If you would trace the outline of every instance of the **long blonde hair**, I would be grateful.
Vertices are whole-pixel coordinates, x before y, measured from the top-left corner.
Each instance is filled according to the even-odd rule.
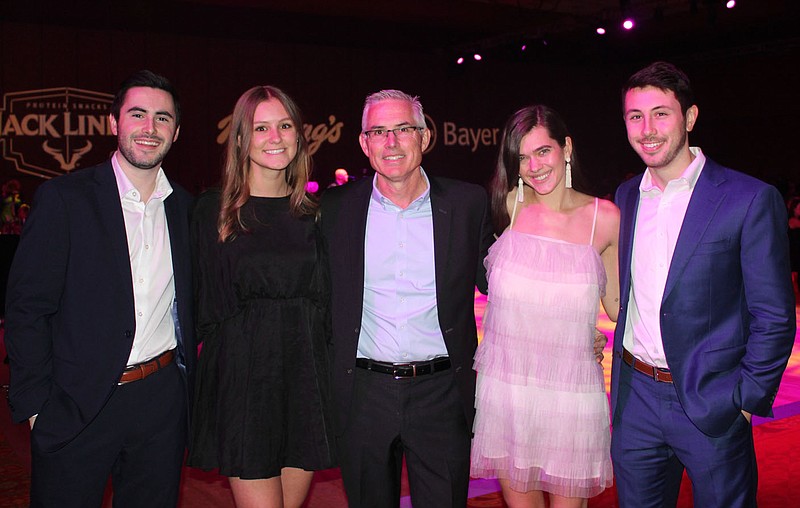
[[[230,130],[226,146],[225,164],[223,169],[218,228],[220,242],[235,238],[236,234],[248,231],[241,217],[241,209],[250,197],[249,179],[250,161],[249,156],[252,139],[254,113],[259,104],[274,98],[283,105],[297,130],[298,147],[296,156],[290,163],[285,172],[286,182],[291,190],[290,199],[290,213],[295,216],[311,215],[316,213],[318,204],[314,198],[306,192],[306,185],[310,176],[312,164],[307,142],[303,134],[303,124],[299,106],[285,93],[276,87],[264,85],[251,88],[238,99],[233,111]]]

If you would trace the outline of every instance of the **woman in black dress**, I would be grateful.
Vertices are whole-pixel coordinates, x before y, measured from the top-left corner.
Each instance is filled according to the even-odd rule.
[[[333,466],[326,350],[329,294],[320,237],[314,220],[317,204],[305,191],[311,164],[298,107],[285,93],[271,86],[258,86],[245,92],[234,107],[220,191],[209,191],[199,198],[193,221],[196,278],[198,339],[203,341],[197,374],[189,465],[206,469],[219,468],[220,474],[229,477],[237,507],[275,506],[296,507],[304,503],[314,471]]]

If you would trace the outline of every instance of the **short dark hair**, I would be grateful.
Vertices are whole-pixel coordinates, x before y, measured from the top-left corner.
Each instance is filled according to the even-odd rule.
[[[688,109],[695,104],[694,94],[689,79],[686,74],[674,65],[670,63],[662,61],[657,61],[638,71],[630,77],[622,91],[622,102],[624,110],[625,96],[629,90],[637,88],[644,88],[649,86],[657,88],[663,91],[672,91],[681,106],[684,115]]]
[[[130,75],[121,83],[112,103],[111,108],[111,113],[115,120],[119,120],[121,109],[126,97],[128,90],[135,87],[144,87],[160,89],[166,91],[171,95],[174,105],[176,115],[175,120],[176,126],[180,126],[181,115],[181,111],[179,99],[176,89],[168,79],[149,70],[140,70]]]

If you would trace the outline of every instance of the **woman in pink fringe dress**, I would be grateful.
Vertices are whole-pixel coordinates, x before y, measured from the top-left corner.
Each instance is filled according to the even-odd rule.
[[[545,106],[529,106],[515,113],[506,124],[492,188],[493,211],[498,238],[485,261],[489,279],[489,302],[484,320],[484,336],[474,359],[478,374],[471,476],[499,478],[505,500],[510,507],[545,507],[546,492],[552,508],[586,506],[587,500],[613,484],[610,450],[609,412],[602,369],[594,354],[593,343],[600,299],[610,319],[617,320],[619,301],[617,262],[619,211],[613,203],[578,192],[571,186],[571,173],[576,164],[572,140],[559,114]]]

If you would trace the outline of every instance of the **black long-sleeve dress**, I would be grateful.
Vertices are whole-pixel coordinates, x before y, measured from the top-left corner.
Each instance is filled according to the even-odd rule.
[[[219,192],[211,191],[199,198],[193,221],[197,306],[198,339],[202,341],[194,400],[189,465],[206,469],[219,468],[221,475],[251,479],[279,476],[282,467],[296,467],[308,470],[324,469],[333,466],[333,442],[329,408],[327,352],[329,290],[321,240],[313,217],[296,218],[289,214],[289,198],[251,197],[240,211],[248,231],[222,244],[217,241],[217,218],[219,211]]]

